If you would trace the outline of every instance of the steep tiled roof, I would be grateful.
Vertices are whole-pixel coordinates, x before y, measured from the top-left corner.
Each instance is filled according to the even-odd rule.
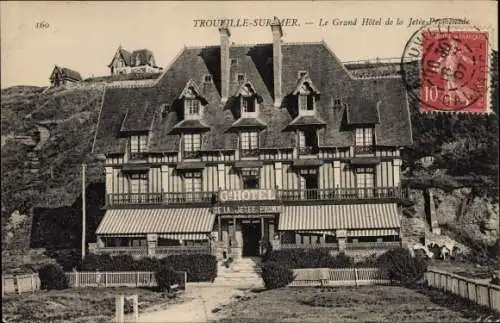
[[[82,79],[80,73],[71,69],[63,67],[55,66],[53,73],[51,75],[51,79],[55,72],[56,73],[60,73],[63,78],[77,81],[81,81]]]
[[[355,98],[352,103],[348,105],[347,110],[347,120],[348,124],[356,125],[357,124],[375,124],[379,122],[379,115],[378,108],[380,104],[380,101],[372,101],[360,96]]]
[[[310,79],[321,95],[316,101],[316,117],[327,124],[318,131],[319,146],[344,147],[354,145],[354,135],[348,121],[346,107],[334,107],[334,99],[342,97],[349,107],[357,106],[356,115],[372,120],[373,110],[364,111],[366,106],[370,107],[377,103],[380,122],[375,127],[378,145],[402,146],[411,144],[411,129],[405,90],[400,78],[354,79],[325,44],[321,43],[282,44],[282,88],[283,102],[280,108],[274,107],[273,88],[272,44],[254,45],[231,45],[229,58],[237,58],[237,64],[230,67],[230,93],[237,93],[241,85],[237,79],[237,74],[244,74],[262,100],[259,107],[259,119],[268,126],[260,132],[259,142],[262,148],[289,148],[294,146],[293,133],[286,128],[296,118],[297,98],[292,93],[296,90],[298,82],[298,71],[307,71]],[[127,120],[136,113],[133,109],[144,109],[145,101],[157,106],[168,104],[171,108],[163,118],[157,118],[152,127],[150,151],[177,151],[179,144],[179,136],[171,131],[181,120],[182,102],[179,97],[189,80],[193,80],[198,86],[201,95],[207,102],[204,109],[202,122],[211,129],[202,134],[202,150],[235,149],[237,143],[236,134],[229,130],[237,119],[234,112],[236,98],[230,98],[224,107],[220,103],[220,46],[209,46],[196,48],[185,48],[160,79],[156,86],[150,89],[115,89],[106,91],[95,147],[102,147],[103,152],[119,149],[120,140],[116,140],[123,119],[128,110]],[[213,83],[201,83],[205,74],[212,75]],[[150,124],[148,118],[146,122],[139,122],[147,130]],[[349,110],[349,117],[353,118],[353,110]]]
[[[131,66],[138,66],[144,65],[148,65],[150,60],[153,55],[152,51],[151,51],[147,49],[142,49],[140,50],[136,50],[132,52],[130,62]],[[137,65],[137,61],[138,62],[140,63]]]

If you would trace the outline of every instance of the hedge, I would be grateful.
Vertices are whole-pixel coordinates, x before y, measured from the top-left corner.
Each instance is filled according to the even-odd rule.
[[[284,263],[279,263],[272,261],[266,261],[262,266],[262,271],[261,276],[264,282],[266,289],[272,289],[284,287],[286,286],[294,280],[294,275],[292,269]]]
[[[80,268],[81,271],[152,271],[156,272],[159,267],[173,268],[176,271],[183,271],[187,273],[187,282],[213,281],[217,275],[217,262],[215,256],[203,254],[194,254],[192,255],[173,255],[160,259],[144,257],[146,258],[135,259],[129,255],[118,255],[114,256],[106,255],[89,255],[84,259]]]
[[[273,250],[265,257],[264,262],[270,261],[286,265],[291,268],[295,269],[304,268],[334,268],[351,267],[354,263],[353,259],[349,257],[344,253],[342,252],[334,256],[330,254],[330,251],[326,249],[284,249],[280,250]]]

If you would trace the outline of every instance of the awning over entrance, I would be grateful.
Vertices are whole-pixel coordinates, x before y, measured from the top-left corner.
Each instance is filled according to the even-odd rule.
[[[395,203],[387,204],[363,204],[341,205],[311,205],[289,206],[284,207],[283,213],[280,215],[278,229],[281,230],[322,230],[364,230],[362,231],[377,229],[395,229],[400,227],[400,220]]]
[[[215,215],[211,213],[209,208],[173,208],[171,209],[116,209],[108,210],[98,227],[96,233],[98,235],[119,236],[129,234],[139,234],[158,233],[160,237],[170,237],[196,233],[204,236],[212,230],[215,218]],[[175,237],[174,239],[188,239]]]

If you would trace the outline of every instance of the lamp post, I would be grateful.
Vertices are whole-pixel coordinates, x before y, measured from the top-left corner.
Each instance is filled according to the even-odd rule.
[[[85,257],[86,249],[86,185],[85,181],[86,173],[86,165],[84,162],[82,165],[82,241],[81,252],[82,262]]]

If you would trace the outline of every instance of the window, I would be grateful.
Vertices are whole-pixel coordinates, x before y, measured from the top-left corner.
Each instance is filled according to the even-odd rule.
[[[189,201],[194,201],[199,199],[199,194],[196,194],[202,191],[202,176],[201,172],[197,171],[199,172],[188,172],[184,173],[184,191],[186,194],[186,199]]]
[[[147,151],[147,147],[148,137],[145,135],[138,135],[134,136],[130,136],[129,146],[130,158],[132,159],[141,158],[143,157],[143,153]]]
[[[195,119],[199,117],[200,108],[200,104],[199,100],[195,99],[185,99],[185,119]]]
[[[252,113],[256,112],[255,99],[254,97],[246,97],[242,96],[241,99],[241,111],[243,116],[246,113]]]
[[[305,131],[300,131],[299,134],[299,153],[300,155],[304,155],[316,153],[317,147],[318,145],[316,131],[314,130],[307,130]]]
[[[358,128],[356,129],[355,138],[355,152],[358,153],[373,153],[374,136],[373,132],[373,128]]]
[[[147,193],[148,191],[148,173],[131,173],[129,179],[130,189],[130,193]]]
[[[231,58],[230,64],[231,62],[231,66],[237,66],[238,64],[238,59],[234,58],[232,60]]]
[[[301,94],[299,96],[299,110],[300,110],[299,114],[303,111],[310,111],[314,110],[314,96],[310,94],[309,95]]]
[[[241,176],[244,190],[245,189],[258,189],[259,187],[259,181],[260,175],[259,177],[260,169],[258,168],[245,168],[241,169]]]
[[[205,74],[203,78],[203,82],[206,83],[212,83],[212,76],[209,74]]]
[[[240,85],[241,84],[245,81],[245,75],[240,73],[238,73],[237,76],[237,81]]]
[[[342,106],[342,99],[339,97],[337,97],[333,99],[333,106],[337,108]]]
[[[301,177],[300,176],[301,188],[301,198],[307,200],[314,200],[318,199],[318,174],[316,168],[304,168],[306,169],[301,169],[300,173]]]
[[[299,79],[305,76],[306,75],[308,75],[308,72],[306,71],[299,71],[298,73],[298,77]]]
[[[362,167],[356,169],[356,184],[358,189],[364,189],[373,188],[374,186],[374,169],[369,167],[363,168]],[[359,190],[358,194],[361,197],[369,196],[373,195],[373,191],[371,190]]]
[[[186,153],[193,152],[199,152],[201,149],[201,134],[185,134],[183,135],[184,139],[184,149],[185,155],[183,155],[187,158],[193,158],[191,157],[193,156]]]
[[[240,135],[240,141],[241,139],[240,148],[243,149],[257,149],[258,147],[258,133],[256,132],[242,132]]]

